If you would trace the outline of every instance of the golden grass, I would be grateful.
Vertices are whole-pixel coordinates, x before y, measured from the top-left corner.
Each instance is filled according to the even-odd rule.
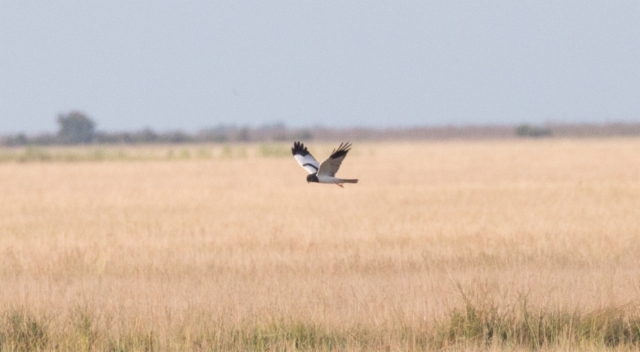
[[[0,304],[0,349],[89,350],[299,350],[405,350],[438,348],[477,349],[577,348],[594,350],[609,345],[602,339],[590,339],[586,331],[573,338],[570,330],[557,332],[558,339],[544,343],[488,341],[456,330],[480,319],[486,328],[488,319],[469,316],[469,307],[521,325],[525,311],[545,317],[567,313],[577,318],[564,321],[589,325],[589,317],[603,313],[634,331],[640,299],[640,139],[547,140],[356,144],[337,175],[361,180],[342,189],[332,185],[306,184],[304,171],[289,157],[279,157],[286,146],[237,146],[210,152],[206,158],[184,158],[179,160],[0,163]],[[326,157],[334,145],[309,143],[318,160]],[[638,348],[630,339],[616,348]]]

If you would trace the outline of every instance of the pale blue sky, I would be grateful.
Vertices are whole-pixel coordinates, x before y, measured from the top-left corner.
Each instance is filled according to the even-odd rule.
[[[56,131],[55,116],[62,111],[81,110],[98,122],[98,129],[113,131],[134,130],[149,127],[159,130],[180,129],[191,131],[220,124],[255,125],[282,121],[292,127],[321,125],[333,127],[491,124],[640,121],[640,1],[258,1],[0,1],[0,134],[20,132],[35,133]]]

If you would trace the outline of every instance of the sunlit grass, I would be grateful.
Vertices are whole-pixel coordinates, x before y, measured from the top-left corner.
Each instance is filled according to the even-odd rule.
[[[638,268],[640,207],[640,139],[570,140],[355,144],[338,175],[359,178],[361,183],[341,188],[330,185],[306,184],[305,173],[289,155],[288,144],[260,145],[164,146],[102,149],[92,147],[33,150],[28,153],[49,156],[27,161],[9,160],[0,165],[0,350],[94,350],[117,351],[174,350],[234,351],[259,350],[357,351],[368,350],[638,350],[640,332]],[[309,144],[316,158],[324,159],[335,146],[331,144]],[[101,159],[61,158],[64,153],[88,155]]]

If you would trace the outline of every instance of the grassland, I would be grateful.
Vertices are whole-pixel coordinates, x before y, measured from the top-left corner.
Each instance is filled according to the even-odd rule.
[[[305,173],[287,154],[286,145],[186,147],[170,152],[171,147],[112,149],[4,150],[0,173],[0,350],[108,350],[112,351],[217,350],[518,350],[637,350],[640,345],[640,139],[561,140],[457,141],[422,143],[355,144],[338,175],[360,178],[360,183],[343,188],[305,183]],[[322,160],[334,146],[310,144],[313,153]],[[50,157],[16,158],[29,152]],[[72,158],[53,155],[81,155]]]

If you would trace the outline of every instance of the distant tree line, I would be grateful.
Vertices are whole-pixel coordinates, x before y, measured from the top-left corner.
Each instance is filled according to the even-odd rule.
[[[107,144],[160,144],[250,142],[309,140],[335,141],[376,140],[420,140],[465,139],[528,138],[553,137],[596,137],[619,136],[640,136],[640,123],[578,124],[549,124],[542,126],[523,124],[516,126],[449,126],[376,129],[372,128],[336,128],[316,127],[312,129],[302,128],[288,128],[282,123],[275,123],[256,127],[229,125],[223,124],[191,133],[178,130],[174,131],[156,132],[150,128],[129,132],[111,132],[96,130],[97,123],[79,110],[57,115],[58,132],[51,134],[42,134],[29,136],[23,133],[0,136],[0,146]]]
[[[287,129],[283,123],[277,123],[255,127],[228,125],[219,125],[215,127],[203,129],[195,133],[189,133],[177,130],[173,131],[157,132],[149,128],[131,132],[110,132],[96,130],[96,123],[84,113],[77,111],[58,115],[56,120],[59,128],[57,133],[53,134],[48,133],[31,136],[21,133],[13,135],[0,136],[0,145],[4,146],[47,145],[111,144],[162,144],[195,143],[253,142],[258,141],[286,141],[295,139],[310,140],[314,137],[308,129]]]
[[[517,126],[515,130],[516,135],[520,137],[544,137],[552,135],[551,129],[547,127],[534,126],[527,124],[522,124]]]

